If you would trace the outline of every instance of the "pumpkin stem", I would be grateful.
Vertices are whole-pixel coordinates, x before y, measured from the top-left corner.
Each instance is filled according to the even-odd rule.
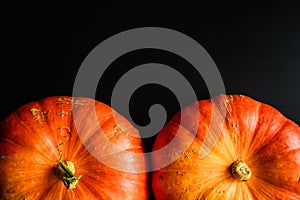
[[[252,173],[249,166],[243,161],[239,160],[233,162],[230,167],[230,171],[233,178],[238,180],[241,181],[245,181],[249,180],[252,174]]]
[[[82,177],[80,176],[77,177],[73,174],[75,174],[75,167],[72,161],[66,161],[64,162],[62,161],[63,157],[62,151],[61,147],[69,140],[69,135],[71,132],[69,127],[65,126],[61,128],[60,129],[60,135],[64,137],[65,139],[64,141],[60,143],[57,147],[57,149],[59,153],[59,158],[56,165],[55,164],[56,173],[58,176],[63,182],[67,189],[75,189],[78,183],[78,180]],[[63,134],[63,130],[66,129],[67,131],[67,135]]]
[[[68,190],[69,189],[75,189],[78,183],[78,180],[82,177],[80,176],[76,177],[74,174],[75,172],[75,168],[74,164],[70,161],[66,161],[64,162],[60,160],[59,159],[56,165],[55,164],[56,172],[56,173],[58,176],[64,183]]]

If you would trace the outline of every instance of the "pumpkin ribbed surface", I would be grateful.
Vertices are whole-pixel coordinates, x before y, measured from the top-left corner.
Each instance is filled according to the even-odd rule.
[[[167,160],[172,160],[174,156],[180,157],[166,167],[153,172],[152,185],[156,200],[167,199],[228,199],[237,200],[268,199],[300,199],[300,128],[295,123],[288,119],[272,106],[262,103],[243,95],[220,95],[210,100],[203,100],[190,105],[174,116],[171,120],[159,133],[153,147],[153,152],[169,144],[167,152],[163,155],[152,157],[154,167]],[[177,133],[181,133],[179,137],[174,138]],[[216,110],[212,118],[212,110]],[[189,148],[183,149],[186,145]],[[186,143],[192,141],[190,145]]]
[[[143,154],[143,146],[137,130],[123,117],[107,105],[88,98],[73,98],[66,96],[56,96],[43,99],[39,101],[26,104],[10,114],[1,124],[0,133],[0,199],[54,199],[58,200],[79,199],[125,199],[147,199],[148,195],[147,178],[147,173],[133,173],[146,171],[146,160],[141,156],[127,156]],[[118,170],[109,166],[118,166],[127,170]],[[137,154],[126,154],[126,152],[132,152]]]

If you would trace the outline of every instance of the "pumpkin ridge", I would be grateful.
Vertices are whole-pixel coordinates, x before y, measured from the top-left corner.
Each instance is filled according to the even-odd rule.
[[[278,193],[281,193],[282,200],[283,199],[289,198],[294,199],[295,197],[295,200],[298,199],[298,193],[292,191],[286,190],[286,189],[274,184],[259,177],[256,176],[254,177],[260,181],[259,183],[256,179],[255,182],[251,181],[247,182],[249,189],[255,197],[259,196],[260,198],[264,197],[265,199],[269,199],[274,198],[274,194],[270,192],[272,192],[272,190],[266,190],[264,189],[266,186],[271,187],[276,191],[276,195],[278,195]],[[281,199],[277,197],[279,196],[275,196],[279,199]],[[261,196],[264,195],[266,196]]]
[[[100,124],[101,123],[102,125],[108,121],[111,117],[111,115],[107,115],[101,122],[97,121],[99,120],[98,116],[94,116],[91,118],[97,122],[97,124],[92,130],[89,130],[89,137],[84,138],[81,136],[78,138],[84,145],[84,147],[88,146],[90,144],[86,142],[91,138],[99,134],[99,130],[100,130],[102,135],[103,135],[108,139],[105,133],[103,133],[103,130]],[[80,111],[82,115],[83,112],[85,116],[80,116],[83,118],[89,118],[89,114],[92,113],[93,109],[91,107],[90,110],[86,111]],[[78,133],[76,125],[76,123],[78,123],[82,124],[81,122],[77,122],[75,123],[73,119],[71,124],[70,125],[71,128],[76,130],[78,135],[80,135],[82,134]],[[81,129],[87,125],[80,125],[80,127]],[[78,112],[79,112],[79,110],[75,111]],[[108,105],[103,104],[106,106]]]
[[[68,127],[69,129],[71,128],[70,124],[73,120],[73,119],[72,115],[66,115],[67,119],[68,117],[67,121],[63,127],[56,127],[56,124],[53,124],[48,118],[45,120],[45,124],[46,122],[48,128],[52,131],[53,134],[52,135],[51,133],[53,141],[57,144],[55,144],[56,146],[59,145],[59,139],[62,137],[56,137],[56,135],[60,133],[57,133],[64,127]],[[62,105],[61,103],[59,107],[57,103],[58,96],[54,96],[55,100],[52,99],[52,97],[50,97],[43,99],[39,101],[38,102],[42,109],[44,110],[50,107],[51,106],[53,106],[52,112],[48,113],[48,115],[53,115],[54,119],[57,120],[58,116],[58,114],[57,113],[53,113],[53,111],[55,111],[62,107]],[[50,105],[48,104],[51,103]],[[71,109],[70,107],[69,109]]]
[[[276,142],[277,137],[281,136],[278,134],[283,130],[285,129],[285,124],[290,122],[287,120],[285,120],[285,121],[279,129],[275,132],[273,136],[261,145],[260,146],[259,148],[256,148],[256,150],[252,152],[251,151],[251,156],[250,153],[248,158],[254,157],[261,152],[265,151],[268,146],[274,142],[275,140]],[[252,146],[255,140],[255,137],[253,137],[253,141],[252,139],[250,148],[254,148]]]
[[[235,186],[233,181],[229,181],[224,185],[223,181],[232,179],[231,175],[227,176],[229,177],[222,177],[224,178],[217,181],[212,185],[208,186],[204,189],[203,188],[199,188],[200,191],[197,196],[200,200],[212,199],[221,198],[219,197],[223,195],[226,195],[227,192]],[[217,189],[221,187],[223,188],[221,189]],[[194,192],[197,193],[197,191]],[[222,200],[224,198],[223,196]],[[218,196],[219,194],[220,196]],[[213,196],[210,196],[211,195]]]
[[[198,137],[197,139],[197,133],[194,134],[192,133],[191,132],[189,129],[182,125],[177,123],[178,122],[175,122],[171,120],[169,123],[174,125],[181,129],[185,132],[186,132],[196,139],[197,141],[198,139],[198,142],[202,143]],[[175,134],[174,137],[176,136]]]
[[[0,137],[0,143],[8,143],[22,149],[26,150],[28,152],[33,152],[33,150],[21,144],[17,143],[11,139],[4,138]],[[35,154],[43,158],[45,158],[43,159],[51,162],[52,160],[47,156],[45,155],[48,155],[41,151],[34,151]],[[0,155],[3,156],[4,156],[5,159],[5,155]],[[0,130],[1,132],[1,128]]]
[[[233,94],[235,95],[229,95],[229,97],[226,96],[226,105],[230,111],[226,118],[225,125],[228,132],[226,133],[229,137],[234,145],[235,153],[236,158],[245,159],[249,153],[249,149],[251,149],[251,142],[249,142],[248,138],[253,140],[253,135],[255,135],[255,132],[258,127],[258,123],[254,123],[252,126],[248,125],[251,114],[256,113],[260,109],[261,103],[253,100],[252,98],[243,95],[239,95]],[[249,112],[243,112],[243,106],[247,104],[250,108]],[[245,132],[244,130],[251,127],[252,131],[250,132]],[[247,139],[244,138],[244,135],[247,135]],[[259,121],[259,114],[257,117]],[[251,122],[257,122],[252,120],[251,120]],[[246,152],[246,154],[242,152]]]
[[[259,126],[259,120],[258,120],[252,134],[253,134],[251,138],[251,142],[250,140],[249,143],[248,149],[252,149],[255,141],[256,134],[260,127]],[[257,113],[259,113],[258,116],[259,119],[261,111],[262,107],[262,103],[258,102],[258,108]],[[255,153],[255,152],[252,151],[251,153],[247,153],[247,156],[245,158],[246,160],[256,154]],[[259,149],[258,147],[257,149]]]
[[[281,122],[283,119],[283,123],[280,125],[279,129],[274,132],[273,131],[273,136],[268,138],[268,140],[263,142],[260,146],[257,147],[255,143],[257,143],[257,137],[262,136],[258,134],[255,134],[260,131],[260,119],[258,122],[255,129],[249,145],[249,149],[255,149],[250,152],[248,150],[247,157],[244,159],[248,159],[254,156],[265,149],[268,146],[273,142],[281,131],[285,129],[286,123],[289,123],[290,121],[290,120],[284,117],[279,111],[268,105],[264,103],[259,102],[255,100],[251,100],[257,102],[260,104],[259,109],[257,112],[259,113],[258,117],[261,118],[261,116],[263,113],[262,109],[271,109],[275,114],[279,114],[281,116],[280,118]]]
[[[76,191],[77,193],[79,189],[79,192],[86,193],[86,190],[88,190],[90,195],[91,193],[95,199],[96,197],[99,200],[103,200],[104,191],[103,193],[102,188],[103,187],[99,187],[95,188],[95,186],[89,182],[84,179],[83,180],[82,178],[81,183],[76,189]],[[75,190],[70,190],[73,191],[75,192]],[[83,190],[84,190],[84,192],[80,191]],[[91,198],[91,196],[87,197],[90,198]],[[88,173],[87,176],[89,176]]]
[[[65,156],[71,161],[76,160],[77,162],[79,161],[78,159],[81,152],[86,151],[86,147],[83,144],[80,138],[81,137],[74,137],[74,135],[77,135],[76,128],[73,122],[72,124],[71,122],[70,127],[70,142],[65,144],[66,148],[67,146],[66,150],[67,154]]]

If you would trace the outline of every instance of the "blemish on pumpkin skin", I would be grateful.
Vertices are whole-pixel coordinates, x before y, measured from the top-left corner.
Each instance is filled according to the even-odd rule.
[[[232,112],[232,108],[229,104],[232,102],[226,98],[225,100],[224,100],[219,104],[217,106],[220,112],[225,118],[228,122],[229,120],[228,116],[230,116]]]
[[[175,154],[184,155],[184,158],[190,158],[188,157],[196,152],[196,150],[194,149],[190,150],[192,151],[187,151],[176,153],[175,151]]]
[[[200,194],[198,198],[196,199],[201,200],[212,199],[219,198],[219,195],[223,196],[225,193],[225,191],[223,190],[218,190],[218,189],[214,187],[215,188],[210,189],[210,190],[205,192],[205,193]]]
[[[58,149],[59,154],[59,158],[61,159],[63,158],[62,153],[62,148],[61,150],[62,145],[64,145],[69,139],[69,135],[71,135],[71,131],[69,127],[65,126],[64,126],[60,128],[59,131],[60,136],[64,137],[65,138],[64,141],[63,141],[59,144],[56,146],[57,151]],[[65,133],[63,132],[66,132],[62,130],[65,130],[65,128],[67,132]]]
[[[239,133],[238,124],[234,124],[233,122],[232,126],[233,130],[235,133]]]
[[[86,101],[85,100],[81,100],[75,99],[75,101],[74,99],[72,103],[76,105],[84,105]]]
[[[234,135],[233,140],[233,141],[236,146],[237,142],[237,137],[235,136]]]
[[[2,155],[0,157],[1,161],[3,159],[5,159],[5,157],[6,156]]]
[[[222,194],[226,192],[224,190],[220,191],[216,188],[213,188],[213,192],[214,191],[218,193],[221,193]]]
[[[114,125],[114,128],[116,131],[114,135],[115,136],[119,134],[120,133],[125,133],[127,136],[128,134],[125,130],[121,128],[117,125]]]
[[[224,106],[226,111],[226,114],[231,115],[232,109],[228,104],[228,101],[225,100],[224,102]]]
[[[63,110],[61,110],[57,112],[57,116],[61,118],[63,118],[68,115],[69,115],[69,113]]]
[[[300,173],[296,178],[296,182],[299,183],[300,183]]]
[[[229,102],[231,102],[232,104],[233,100],[233,96],[231,95],[229,95]]]
[[[43,127],[43,123],[47,118],[47,114],[51,111],[47,110],[49,111],[41,110],[36,108],[32,108],[29,110],[34,120],[38,122],[42,129]]]
[[[35,120],[37,121],[45,119],[44,118],[44,113],[39,109],[35,108],[31,108],[30,111],[30,112],[34,119]]]
[[[80,105],[84,105],[86,101],[87,100],[75,99],[67,98],[63,98],[59,97],[61,98],[57,98],[57,103],[67,104]]]
[[[71,132],[71,131],[69,127],[68,126],[64,126],[59,129],[60,135],[64,137],[68,137],[69,134],[70,136]],[[67,132],[67,133],[64,134],[65,131],[64,130],[68,131]]]
[[[31,108],[30,111],[33,116],[36,115],[37,112],[40,112],[40,109],[35,108]]]
[[[6,191],[8,194],[13,193],[15,191],[12,189],[10,189]]]

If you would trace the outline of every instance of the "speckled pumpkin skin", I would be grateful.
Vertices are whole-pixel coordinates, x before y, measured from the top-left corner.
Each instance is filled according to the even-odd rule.
[[[75,98],[64,96],[54,96],[24,105],[9,115],[2,123],[0,129],[0,199],[24,199],[28,200],[45,199],[53,200],[86,199],[90,200],[109,199],[129,199],[148,200],[148,173],[131,173],[114,169],[99,161],[98,158],[105,160],[109,163],[131,171],[146,172],[146,160],[141,156],[127,156],[126,152],[132,152],[143,154],[143,146],[137,130],[123,117],[107,105],[88,98]],[[56,172],[58,160],[69,161],[74,164],[75,176],[80,178],[75,189],[68,189]],[[110,148],[112,143],[117,149]],[[79,138],[78,132],[82,133]],[[74,121],[76,114],[76,124]]]
[[[200,199],[224,199],[241,200],[264,199],[300,199],[300,127],[285,117],[276,109],[266,104],[256,101],[249,97],[242,95],[221,95],[211,100],[202,100],[187,107],[177,114],[173,118],[159,133],[153,147],[153,152],[167,145],[172,141],[177,132],[182,133],[169,148],[169,152],[152,158],[154,167],[168,159],[172,160],[176,156],[180,156],[177,160],[168,166],[153,172],[152,177],[152,187],[157,200]],[[235,179],[230,171],[230,167],[236,160],[242,160],[250,167],[252,174],[249,180],[243,181]],[[207,155],[201,159],[199,155],[205,136],[208,140],[217,141],[211,150],[207,149]],[[215,106],[218,111],[215,120],[211,120],[211,111]],[[192,138],[192,144],[186,144],[188,138]],[[196,111],[197,106],[200,110],[200,116]],[[184,150],[180,147],[189,146]],[[199,124],[194,123],[198,118]],[[209,126],[211,130],[208,134]]]

